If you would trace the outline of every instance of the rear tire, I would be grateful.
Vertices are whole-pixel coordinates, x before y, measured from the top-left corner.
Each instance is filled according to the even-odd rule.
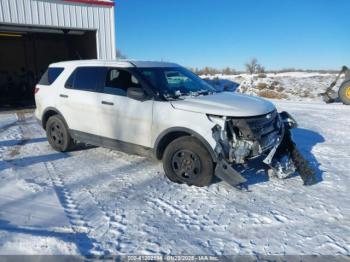
[[[342,102],[347,105],[350,105],[350,81],[346,81],[348,82],[343,83],[340,88],[339,91],[339,97]]]
[[[65,152],[69,150],[73,145],[74,143],[68,131],[68,127],[66,126],[65,122],[61,116],[59,115],[54,115],[49,118],[46,125],[46,132],[49,144],[51,145],[54,150],[61,152]]]
[[[200,187],[208,186],[211,183],[214,171],[214,164],[211,156],[207,149],[195,138],[190,136],[177,138],[169,144],[165,150],[163,158],[163,165],[166,176],[172,181],[178,183],[185,183],[189,185],[194,185]]]

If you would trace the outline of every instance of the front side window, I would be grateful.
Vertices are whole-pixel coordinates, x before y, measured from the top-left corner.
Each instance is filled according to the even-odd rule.
[[[131,87],[141,87],[141,86],[139,82],[135,76],[134,76],[126,70],[122,69],[112,68],[108,70],[106,82],[104,87],[103,90],[104,93],[109,94],[122,96],[126,96],[127,92],[127,89]]]
[[[97,92],[101,91],[104,85],[108,69],[104,67],[78,67],[72,74],[67,81],[65,87],[68,88],[87,91]]]
[[[146,79],[167,99],[177,99],[186,96],[192,96],[203,95],[216,92],[218,91],[214,88],[205,81],[185,68],[179,67],[173,68],[139,68],[139,70]]]
[[[41,78],[39,82],[39,85],[51,85],[59,76],[64,70],[64,68],[53,67],[49,67],[51,68],[48,68]]]

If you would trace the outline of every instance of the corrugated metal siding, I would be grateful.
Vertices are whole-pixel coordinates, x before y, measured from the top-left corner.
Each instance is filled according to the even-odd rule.
[[[58,0],[0,0],[0,23],[18,25],[35,26],[57,28],[66,28],[84,30],[97,30],[97,40],[98,58],[103,59],[115,59],[115,53],[114,9],[113,7],[66,2]]]

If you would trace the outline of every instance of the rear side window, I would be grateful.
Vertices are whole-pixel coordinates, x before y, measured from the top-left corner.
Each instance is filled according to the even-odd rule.
[[[97,92],[101,91],[105,83],[107,72],[107,68],[103,67],[79,67],[75,69],[75,70],[72,74],[68,79],[65,85],[66,88],[89,91]]]
[[[51,85],[59,76],[64,70],[64,68],[51,67],[49,68],[48,68],[41,78],[39,82],[39,85]]]

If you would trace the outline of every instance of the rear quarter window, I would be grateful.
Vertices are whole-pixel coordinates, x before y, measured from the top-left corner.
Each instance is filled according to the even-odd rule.
[[[51,68],[48,68],[41,78],[39,82],[39,85],[48,85],[48,86],[52,84],[59,76],[64,70],[64,68],[53,67],[49,67]]]

